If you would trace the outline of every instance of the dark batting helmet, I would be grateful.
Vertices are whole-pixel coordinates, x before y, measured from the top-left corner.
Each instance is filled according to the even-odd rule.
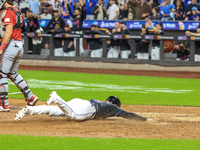
[[[118,97],[114,96],[110,96],[110,97],[107,98],[109,99],[105,100],[113,104],[118,106],[119,108],[121,105],[121,103]]]

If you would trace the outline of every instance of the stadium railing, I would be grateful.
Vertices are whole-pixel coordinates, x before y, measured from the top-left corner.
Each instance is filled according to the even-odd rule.
[[[37,33],[32,33],[32,37],[47,37],[49,38],[50,50],[50,56],[54,56],[54,38],[76,38],[76,57],[79,57],[80,55],[80,51],[79,40],[80,38],[93,39],[102,39],[103,57],[106,58],[107,56],[107,39],[128,39],[131,47],[131,54],[130,58],[133,59],[135,58],[136,46],[135,40],[143,40],[141,39],[150,40],[159,40],[160,42],[160,60],[164,60],[164,40],[182,41],[186,41],[190,42],[190,61],[194,61],[195,49],[195,41],[200,41],[200,37],[190,36],[171,36],[151,35],[146,35],[142,36],[134,35],[124,35],[118,34],[120,35],[113,34],[115,35],[101,34],[102,35],[96,34],[87,35],[83,34],[72,34],[64,33],[53,36],[50,34],[44,34],[40,33],[36,34]],[[28,54],[29,44],[28,34],[24,34],[24,45],[25,49],[24,54]]]

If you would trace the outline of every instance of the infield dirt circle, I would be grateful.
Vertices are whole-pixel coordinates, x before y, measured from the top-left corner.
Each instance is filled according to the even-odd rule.
[[[109,138],[113,137],[134,138],[145,138],[168,139],[200,139],[200,107],[186,107],[164,106],[146,106],[126,105],[122,105],[122,109],[127,111],[134,112],[138,114],[157,121],[158,122],[144,122],[129,120],[121,118],[114,117],[103,120],[92,120],[80,122],[68,121],[64,118],[52,118],[46,115],[41,115],[27,116],[19,122],[15,122],[14,119],[16,113],[23,108],[26,104],[24,100],[8,99],[11,107],[11,112],[0,112],[0,134],[28,135],[48,136],[71,137],[89,137],[91,138],[96,137]],[[183,73],[179,73],[175,76],[174,71],[170,76],[170,72],[166,73],[161,72],[160,76],[177,77],[183,77]],[[200,73],[190,73],[190,77],[187,72],[187,78],[200,78]],[[39,102],[35,105],[44,105],[46,102]],[[73,72],[86,72],[86,70],[81,70],[75,71],[72,69]],[[153,72],[151,76],[159,76],[158,73]],[[142,74],[150,76],[150,72],[146,73]],[[24,67],[26,66],[21,66],[20,69],[28,69]],[[28,68],[34,71],[36,68]],[[37,67],[37,70],[42,70],[42,66],[40,69]],[[62,68],[66,71],[71,71],[66,69]],[[89,73],[98,73],[98,71],[94,72]],[[142,75],[140,71],[140,75]]]

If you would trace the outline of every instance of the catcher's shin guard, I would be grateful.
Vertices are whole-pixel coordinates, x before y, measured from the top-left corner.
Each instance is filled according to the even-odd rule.
[[[8,100],[8,86],[7,75],[2,72],[0,72],[0,99],[1,97],[0,105],[2,106],[9,105]]]
[[[11,75],[12,74],[8,74],[8,78],[14,83],[23,94],[25,98],[26,101],[32,97],[32,92],[31,92],[29,87],[27,83],[21,76],[22,75],[17,74]]]

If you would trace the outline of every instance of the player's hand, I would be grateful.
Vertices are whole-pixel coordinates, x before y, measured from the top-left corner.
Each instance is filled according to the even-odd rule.
[[[145,121],[151,123],[156,123],[158,121],[151,119],[149,119],[149,118]]]
[[[0,56],[3,52],[3,50],[0,50]]]

